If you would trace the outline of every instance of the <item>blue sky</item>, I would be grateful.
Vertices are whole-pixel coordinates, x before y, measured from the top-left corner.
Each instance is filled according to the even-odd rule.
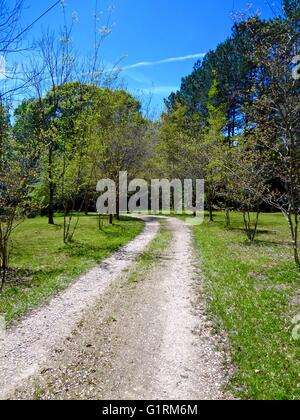
[[[103,13],[103,26],[105,23],[110,5],[114,7],[111,20],[113,27],[112,33],[106,41],[102,50],[103,60],[108,67],[122,58],[121,65],[125,68],[122,76],[125,86],[133,93],[140,96],[143,91],[146,96],[152,93],[152,110],[156,112],[162,111],[163,99],[180,86],[181,78],[191,72],[197,57],[215,47],[230,35],[232,24],[231,11],[245,10],[250,0],[114,0],[110,2],[106,0],[97,0]],[[74,31],[74,43],[77,49],[84,54],[85,50],[92,45],[93,29],[92,25],[95,0],[66,0],[67,9],[70,16],[73,11],[78,12],[79,20]],[[55,0],[27,0],[27,8],[22,17],[24,24],[29,24],[49,6],[53,4]],[[53,10],[31,30],[31,36],[38,36],[41,30],[41,26],[55,28],[59,26],[61,21],[61,11],[59,6]],[[272,16],[272,12],[266,0],[253,0],[254,10],[259,9],[264,17]]]

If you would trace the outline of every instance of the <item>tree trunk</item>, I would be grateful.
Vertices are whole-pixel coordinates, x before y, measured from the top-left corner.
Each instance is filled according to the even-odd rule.
[[[119,197],[117,194],[116,203],[116,218],[119,222],[120,218],[120,204]]]
[[[298,246],[298,231],[299,223],[298,216],[296,213],[295,218],[295,224],[293,223],[292,216],[290,213],[288,216],[288,221],[291,233],[292,238],[292,242],[294,257],[295,262],[298,267],[300,267],[300,260]]]
[[[8,265],[8,252],[7,245],[5,244],[3,244],[1,251],[1,260],[2,258],[1,266],[1,277],[0,288],[0,292],[2,292],[6,281],[6,277]]]
[[[48,222],[50,225],[54,225],[54,202],[55,186],[53,180],[52,166],[53,164],[53,153],[51,145],[49,148],[48,163],[49,188],[49,195],[48,216]]]
[[[294,243],[294,254],[295,262],[298,267],[300,267],[300,260],[298,246],[298,229],[299,225],[298,214],[295,214],[295,226]]]
[[[84,203],[83,205],[85,210],[84,211],[84,212],[87,217],[89,213],[90,202],[90,198],[88,193],[85,193],[84,198]]]
[[[103,220],[102,215],[99,214],[98,217],[98,229],[101,230],[103,229]]]
[[[300,260],[298,248],[297,242],[296,242],[293,247],[294,251],[294,257],[296,265],[300,268]]]
[[[225,224],[226,228],[229,228],[231,226],[230,211],[231,210],[227,209],[225,211]]]
[[[54,225],[54,187],[52,182],[50,182],[49,185],[49,203],[48,218],[48,222],[50,225]]]
[[[253,223],[251,219],[251,215],[250,211],[244,211],[243,213],[243,217],[244,221],[245,229],[248,239],[252,242],[255,240],[258,228],[258,224],[260,212],[256,212],[256,216],[253,227],[252,226]]]
[[[109,215],[109,224],[112,225],[113,223],[113,215]]]
[[[212,205],[210,203],[209,206],[209,220],[210,222],[214,222],[213,211]]]

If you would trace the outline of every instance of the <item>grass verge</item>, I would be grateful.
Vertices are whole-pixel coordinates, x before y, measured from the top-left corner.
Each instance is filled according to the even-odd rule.
[[[39,217],[27,220],[17,228],[13,237],[13,243],[11,259],[12,273],[12,281],[6,285],[3,292],[0,296],[0,315],[4,315],[8,324],[22,316],[28,311],[48,301],[51,296],[67,287],[72,281],[109,255],[123,246],[137,235],[142,232],[144,226],[143,222],[131,219],[127,220],[124,218],[120,221],[115,221],[112,226],[105,223],[103,230],[99,231],[96,216],[81,216],[74,242],[66,246],[62,243],[62,217],[56,217],[54,226],[48,226],[46,218]]]
[[[295,326],[292,321],[293,317],[300,313],[299,284],[300,273],[293,261],[287,224],[281,214],[265,214],[261,216],[259,236],[253,245],[248,242],[242,228],[242,217],[239,213],[232,216],[232,229],[224,229],[224,216],[219,212],[214,223],[205,223],[194,228],[195,241],[198,249],[206,282],[205,288],[214,321],[217,328],[226,329],[231,345],[233,363],[237,369],[231,385],[235,395],[241,399],[266,400],[287,400],[300,399],[300,341],[292,338],[292,331]]]

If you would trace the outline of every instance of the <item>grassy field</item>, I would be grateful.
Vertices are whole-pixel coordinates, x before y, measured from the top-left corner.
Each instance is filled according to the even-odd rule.
[[[230,387],[238,398],[279,400],[286,399],[300,399],[300,340],[295,341],[292,336],[292,331],[295,326],[292,322],[293,317],[300,314],[300,273],[293,262],[287,223],[281,214],[261,215],[260,232],[254,245],[248,242],[242,228],[242,217],[239,213],[232,216],[232,229],[224,229],[224,215],[218,213],[215,223],[206,223],[193,229],[206,280],[206,290],[215,326],[226,331],[231,344],[232,357],[236,372]]]
[[[29,310],[45,302],[54,294],[63,289],[81,274],[124,245],[142,231],[144,225],[141,221],[129,220],[115,221],[113,226],[108,225],[106,221],[102,232],[98,228],[96,216],[82,216],[73,243],[67,246],[63,245],[62,236],[62,217],[56,217],[54,226],[48,226],[46,218],[39,217],[27,220],[17,228],[13,237],[11,261],[13,280],[6,285],[3,292],[0,296],[0,314],[4,314],[8,323],[22,316]]]

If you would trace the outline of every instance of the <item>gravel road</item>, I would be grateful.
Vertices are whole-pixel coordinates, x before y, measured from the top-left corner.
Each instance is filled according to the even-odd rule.
[[[203,278],[194,254],[190,228],[183,222],[170,217],[166,223],[172,234],[172,241],[152,269],[134,286],[128,283],[125,271],[133,264],[135,254],[142,252],[158,230],[158,222],[152,221],[147,224],[146,232],[139,237],[122,252],[117,254],[82,278],[61,296],[56,298],[46,307],[33,314],[8,334],[8,351],[5,358],[0,359],[0,382],[11,388],[10,397],[16,399],[95,399],[122,400],[129,399],[214,400],[231,399],[223,390],[227,377],[224,365],[227,361],[224,353],[219,350],[221,341],[212,334],[212,326],[206,315],[206,305],[203,298],[202,287]],[[27,380],[16,388],[20,378]]]
[[[67,289],[52,299],[49,304],[33,312],[14,327],[7,332],[5,339],[0,352],[0,399],[5,399],[14,389],[20,383],[27,378],[35,374],[52,353],[56,351],[70,335],[78,323],[106,290],[120,277],[124,276],[126,272],[138,255],[143,252],[159,230],[159,223],[151,218],[145,217],[147,224],[144,232],[129,244],[84,275]]]

